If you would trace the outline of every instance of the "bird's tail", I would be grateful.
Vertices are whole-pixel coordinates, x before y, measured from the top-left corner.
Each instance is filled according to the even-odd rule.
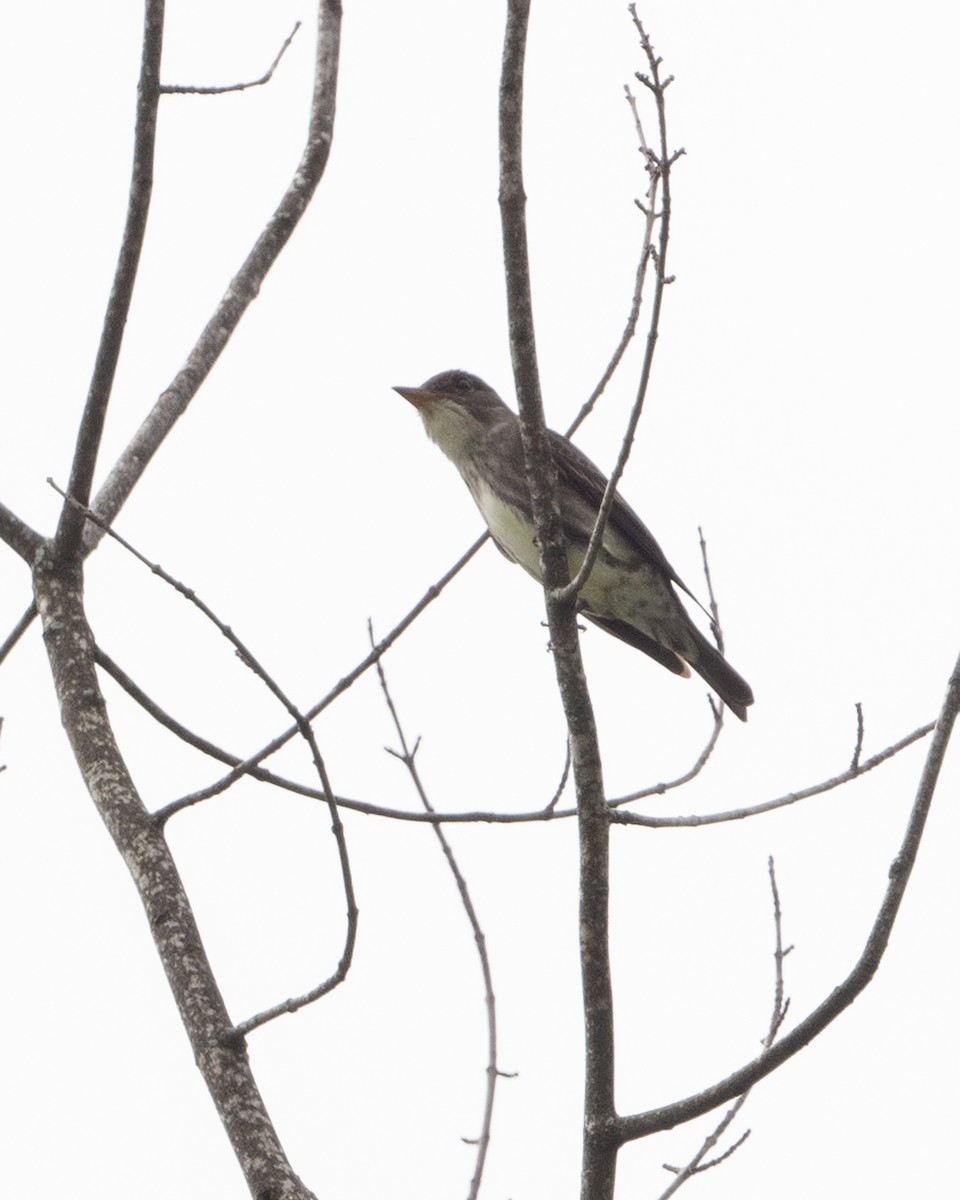
[[[690,660],[690,665],[711,687],[719,696],[726,706],[742,721],[746,721],[747,717],[746,708],[754,702],[752,690],[749,685],[730,665],[712,643],[698,630],[694,628],[698,654],[696,661]]]

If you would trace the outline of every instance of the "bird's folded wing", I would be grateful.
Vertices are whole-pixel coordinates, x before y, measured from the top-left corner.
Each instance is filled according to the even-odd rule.
[[[550,430],[551,446],[560,479],[584,498],[588,507],[595,513],[601,504],[607,481],[603,474],[589,458],[572,443]],[[694,599],[696,598],[671,565],[653,536],[632,508],[617,491],[608,519],[608,526],[619,533],[644,561],[656,567]]]

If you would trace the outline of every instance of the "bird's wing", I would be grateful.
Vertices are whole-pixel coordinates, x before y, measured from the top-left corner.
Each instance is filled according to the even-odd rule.
[[[656,540],[632,508],[617,491],[608,519],[608,526],[627,540],[643,560],[658,568],[673,582],[696,601],[696,597],[674,570]],[[564,477],[572,488],[584,496],[591,509],[598,510],[606,487],[607,479],[593,462],[570,441],[553,431],[549,431],[552,449],[559,476]]]

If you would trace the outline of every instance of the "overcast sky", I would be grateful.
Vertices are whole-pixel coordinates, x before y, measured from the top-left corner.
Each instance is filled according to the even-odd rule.
[[[669,288],[651,390],[622,488],[690,586],[702,595],[697,526],[705,528],[730,658],[757,695],[747,726],[729,721],[713,763],[694,785],[638,807],[653,814],[708,812],[761,801],[835,775],[850,763],[862,701],[867,756],[936,716],[958,648],[955,55],[960,19],[945,5],[648,2],[640,10],[668,71],[670,147],[679,148]],[[213,605],[306,708],[367,652],[367,618],[384,634],[482,531],[468,492],[392,387],[456,366],[481,374],[513,404],[497,214],[496,99],[504,5],[347,0],[334,152],[315,201],[219,363],[116,522],[119,531]],[[95,1181],[100,1198],[243,1195],[244,1184],[194,1063],[128,876],[79,780],[62,731],[37,626],[0,670],[5,1069],[10,1193],[52,1194]],[[628,1113],[690,1094],[754,1057],[770,1017],[773,937],[766,857],[777,858],[792,1021],[819,1003],[856,962],[886,883],[925,752],[917,746],[855,785],[748,823],[685,831],[615,830],[613,876],[619,1108]],[[470,931],[429,828],[347,815],[361,918],[357,957],[348,983],[322,1003],[254,1034],[251,1058],[295,1169],[319,1195],[449,1197],[466,1193],[483,1104],[484,1002]],[[119,242],[128,186],[141,16],[137,4],[54,2],[5,14],[4,434],[0,442],[0,499],[44,534],[53,530],[59,505],[45,478],[65,483]],[[754,1132],[729,1163],[687,1187],[710,1199],[937,1193],[957,1122],[957,752],[953,752],[888,955],[873,985],[819,1040],[754,1091],[739,1125]],[[183,361],[298,162],[309,109],[314,13],[300,4],[169,3],[163,81],[224,84],[260,75],[297,19],[305,23],[270,86],[231,96],[163,99],[150,228],[101,457],[100,480]],[[528,56],[526,180],[540,366],[549,424],[566,428],[602,372],[626,319],[643,225],[633,201],[647,186],[622,85],[643,62],[624,4],[535,1]],[[484,1194],[537,1200],[578,1194],[581,1051],[574,824],[451,829],[488,942],[501,1021],[501,1082]],[[537,586],[488,546],[384,660],[394,696],[435,808],[533,810],[549,799],[563,768],[564,732]],[[343,912],[328,814],[316,804],[249,783],[174,820],[169,832],[231,1014],[237,1021],[326,977],[340,953]],[[200,617],[117,547],[105,544],[88,565],[89,613],[103,648],[182,722],[245,755],[287,726],[286,717]],[[674,777],[691,765],[711,730],[705,691],[591,628],[582,639],[611,796]],[[345,796],[416,811],[375,677],[368,675],[315,726],[335,789]],[[146,804],[155,807],[219,777],[216,767],[184,749],[107,685],[111,714]],[[711,1126],[708,1119],[622,1153],[617,1197],[655,1197]],[[607,471],[614,462],[639,371],[640,341],[577,441]],[[30,601],[23,563],[0,552],[0,637]],[[309,781],[308,760],[294,747],[275,764]]]

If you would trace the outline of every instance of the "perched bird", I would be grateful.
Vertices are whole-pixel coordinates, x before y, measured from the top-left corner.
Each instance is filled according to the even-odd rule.
[[[741,720],[746,720],[746,708],[754,702],[751,688],[693,623],[674,589],[675,584],[691,595],[636,512],[617,493],[606,524],[601,549],[579,596],[578,609],[582,615],[611,634],[642,651],[676,674],[687,676],[691,666]],[[541,579],[532,505],[524,470],[519,419],[487,384],[468,372],[453,369],[434,376],[418,387],[394,388],[418,410],[428,434],[459,470],[484,518],[495,543],[507,558],[520,564],[533,578]],[[558,497],[571,577],[582,563],[607,482],[600,470],[569,440],[549,430],[550,444],[558,475]]]

